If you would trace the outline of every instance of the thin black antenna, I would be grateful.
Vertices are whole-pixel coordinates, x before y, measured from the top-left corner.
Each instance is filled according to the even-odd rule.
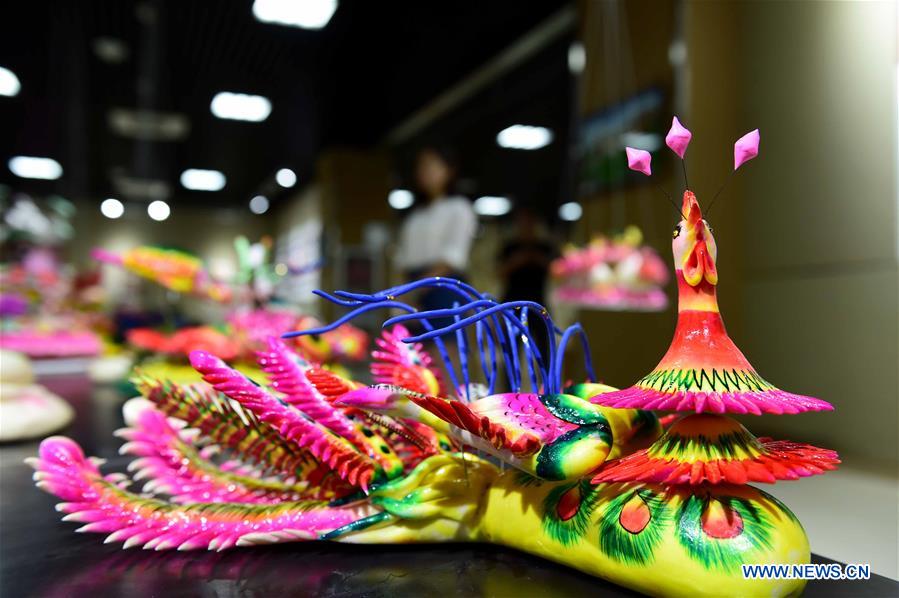
[[[678,207],[676,203],[667,191],[659,185],[657,185],[657,189],[664,194],[664,195],[671,204],[676,212],[682,219],[686,220],[686,217]]]
[[[687,189],[691,188],[689,186],[686,167],[685,163],[685,159],[681,159],[682,164],[682,168],[684,179],[685,184],[685,188]]]
[[[707,218],[710,215],[712,207],[713,207],[717,199],[733,178],[736,169],[731,172],[730,175],[719,189],[708,206],[708,208],[704,211]]]

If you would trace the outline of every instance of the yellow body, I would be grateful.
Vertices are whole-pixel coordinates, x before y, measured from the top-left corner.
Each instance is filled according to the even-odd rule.
[[[590,574],[650,595],[669,596],[759,596],[774,597],[797,595],[806,583],[798,580],[743,580],[742,570],[720,570],[707,568],[689,556],[674,537],[675,521],[669,522],[651,562],[645,565],[638,565],[616,562],[599,549],[599,520],[604,514],[604,506],[629,486],[633,488],[641,485],[601,484],[591,524],[581,541],[562,546],[544,531],[543,501],[553,484],[520,485],[513,474],[506,473],[498,478],[489,489],[475,539],[510,546],[573,567]],[[810,558],[808,540],[800,524],[784,512],[784,508],[765,494],[750,486],[726,488],[728,495],[741,495],[759,504],[777,522],[771,548],[765,551],[748,551],[745,556],[745,563],[808,563]],[[674,492],[667,500],[670,507],[676,510],[685,496]]]
[[[639,484],[604,484],[594,487],[583,481],[579,482],[592,496],[582,531],[563,543],[547,531],[547,497],[570,483],[545,483],[514,470],[501,471],[485,460],[469,455],[458,455],[430,457],[406,477],[372,493],[372,504],[395,517],[374,526],[339,537],[339,541],[355,543],[474,541],[508,546],[579,569],[586,573],[647,594],[662,596],[793,596],[800,593],[806,582],[799,580],[744,580],[739,564],[808,564],[811,554],[805,532],[792,514],[773,498],[751,486],[664,487]],[[676,515],[685,501],[701,496],[708,501],[710,517],[721,515],[717,499],[726,496],[746,501],[764,517],[769,527],[763,547],[744,540],[754,522],[742,521],[746,528],[741,536],[729,539],[739,558],[728,566],[713,566],[691,555],[678,537],[678,517],[673,516],[654,523],[658,540],[645,563],[624,562],[600,548],[603,519],[612,517],[609,513],[616,498],[642,491],[656,494],[664,511]]]

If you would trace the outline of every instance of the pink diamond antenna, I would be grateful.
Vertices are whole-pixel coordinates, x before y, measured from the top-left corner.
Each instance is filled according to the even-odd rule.
[[[758,128],[744,135],[735,142],[734,147],[734,169],[729,177],[715,195],[706,210],[706,217],[708,217],[715,202],[721,193],[733,177],[733,175],[742,164],[754,158],[758,155],[760,139],[760,133]]]
[[[692,138],[692,132],[682,125],[676,115],[672,119],[672,124],[665,139],[667,146],[682,159],[682,170],[684,178],[685,187],[689,189],[689,186],[684,155]]]
[[[685,128],[676,116],[672,120],[672,125],[665,139],[666,145],[683,160],[688,146],[692,138],[692,132]]]
[[[625,147],[628,161],[628,167],[632,170],[642,173],[647,176],[651,175],[651,156],[648,151],[627,147]]]
[[[757,156],[758,154],[760,139],[760,134],[757,128],[738,139],[734,146],[734,170],[737,170],[741,165]]]
[[[629,147],[625,148],[628,161],[628,167],[632,170],[642,173],[647,176],[651,176],[651,154],[647,151]],[[665,190],[660,187],[658,188],[665,196],[669,202],[674,207],[675,211],[679,216],[683,217],[683,214],[671,197]]]

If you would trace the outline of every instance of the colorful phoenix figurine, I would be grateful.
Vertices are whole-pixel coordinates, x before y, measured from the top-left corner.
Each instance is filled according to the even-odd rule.
[[[106,250],[97,248],[92,251],[92,257],[102,262],[121,266],[141,277],[151,280],[172,291],[191,294],[221,302],[230,301],[231,289],[226,285],[214,281],[204,267],[200,259],[187,253],[173,249],[150,246],[138,246],[119,255]]]
[[[269,336],[275,336],[291,328],[299,330],[318,328],[322,324],[315,318],[308,315],[299,315],[289,311],[269,307],[250,310],[237,310],[227,315],[227,321],[237,340],[244,348],[257,349],[265,344]],[[303,355],[314,362],[332,364],[344,361],[361,361],[365,359],[369,342],[368,334],[363,330],[350,324],[345,325],[320,335],[305,335],[296,337],[293,341]]]
[[[230,336],[210,326],[192,326],[179,329],[170,334],[147,328],[135,328],[126,332],[126,339],[129,345],[142,351],[149,351],[169,357],[181,357],[186,358],[193,350],[205,350],[224,359],[231,360],[240,357],[242,346]]]
[[[274,337],[257,357],[268,384],[255,383],[207,352],[192,352],[190,361],[205,383],[184,386],[145,378],[138,382],[143,396],[126,404],[123,452],[137,457],[128,468],[143,487],[129,492],[132,480],[121,473],[103,474],[72,440],[56,436],[41,443],[40,456],[31,460],[38,486],[63,500],[56,508],[85,531],[107,534],[106,541],[158,550],[225,549],[237,546],[300,541],[329,541],[361,544],[464,541],[500,544],[536,554],[649,595],[792,596],[803,590],[803,579],[744,579],[740,564],[805,564],[811,559],[808,541],[799,521],[782,503],[747,482],[771,482],[822,473],[840,462],[834,452],[792,442],[758,439],[724,413],[788,413],[831,408],[826,402],[780,391],[760,377],[727,336],[715,300],[715,243],[694,193],[687,191],[673,245],[680,295],[679,321],[672,346],[656,371],[623,392],[595,382],[587,340],[579,324],[560,331],[542,305],[524,301],[499,303],[456,279],[432,278],[370,294],[318,293],[351,311],[329,326],[284,335],[322,334],[365,312],[387,308],[407,312],[389,319],[371,363],[375,386],[364,386],[313,366]],[[459,296],[456,308],[418,312],[400,297],[422,287],[440,287]],[[582,343],[588,380],[564,387],[563,368],[567,344],[576,338]],[[663,431],[653,409],[690,412]],[[648,157],[629,149],[633,168],[649,173]],[[432,340],[446,371],[442,373],[420,342]],[[535,343],[529,318],[544,326],[549,343]],[[683,132],[668,143],[683,157]],[[403,326],[415,320],[424,330],[414,337]],[[431,320],[451,323],[436,329]]]

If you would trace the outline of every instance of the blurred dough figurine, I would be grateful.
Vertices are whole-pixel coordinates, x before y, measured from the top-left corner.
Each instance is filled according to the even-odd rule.
[[[66,426],[74,418],[74,411],[68,403],[42,386],[35,383],[34,376],[29,359],[23,354],[0,349],[0,442],[14,441],[45,436]]]

